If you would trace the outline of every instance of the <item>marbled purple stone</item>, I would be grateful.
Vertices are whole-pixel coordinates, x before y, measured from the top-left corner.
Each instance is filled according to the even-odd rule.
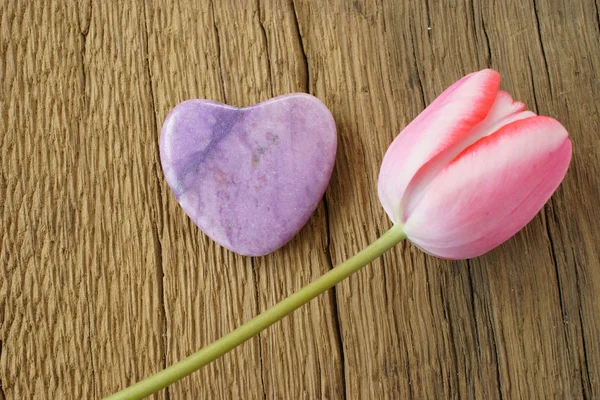
[[[273,252],[288,242],[306,223],[316,208],[328,184],[334,164],[337,143],[335,122],[327,107],[316,98],[306,94],[288,94],[245,108],[237,108],[207,100],[190,100],[177,105],[168,116],[163,126],[160,141],[160,156],[166,179],[180,204],[193,221],[213,240],[232,251],[245,255],[258,256]]]

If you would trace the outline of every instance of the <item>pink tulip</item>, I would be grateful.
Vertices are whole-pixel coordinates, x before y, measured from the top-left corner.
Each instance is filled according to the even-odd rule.
[[[523,103],[513,101],[511,95],[499,90],[500,74],[492,70],[484,70],[466,76],[451,86],[410,123],[393,142],[384,156],[379,177],[378,193],[383,207],[394,224],[401,226],[409,240],[426,252],[442,258],[459,259],[476,257],[503,243],[525,226],[542,208],[563,179],[571,159],[571,143],[564,127],[556,120],[526,111]]]

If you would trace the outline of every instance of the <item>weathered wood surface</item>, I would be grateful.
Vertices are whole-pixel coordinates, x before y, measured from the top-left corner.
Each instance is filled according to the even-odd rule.
[[[0,0],[0,399],[51,398],[99,398],[160,370],[244,322],[367,245],[390,226],[375,194],[379,163],[392,138],[448,85],[468,72],[491,66],[503,74],[502,86],[535,111],[558,118],[571,133],[575,156],[565,181],[545,209],[525,230],[493,252],[469,262],[446,262],[425,255],[406,243],[278,324],[201,371],[161,392],[157,398],[566,398],[600,398],[600,229],[600,16],[598,0],[318,1],[166,1],[83,2]],[[293,91],[306,91],[320,98],[331,110],[338,124],[339,150],[331,185],[313,218],[291,243],[271,256],[254,259],[237,256],[212,243],[189,221],[168,189],[160,168],[157,141],[162,122],[171,107],[188,98],[208,98],[241,106]]]

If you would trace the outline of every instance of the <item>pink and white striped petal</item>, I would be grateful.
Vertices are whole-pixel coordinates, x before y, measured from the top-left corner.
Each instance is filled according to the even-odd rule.
[[[526,111],[523,103],[514,101],[511,95],[503,91],[499,91],[493,105],[485,119],[473,127],[467,138],[463,141],[449,147],[423,165],[414,175],[405,191],[401,208],[403,212],[402,222],[404,223],[409,217],[412,211],[422,198],[431,182],[439,173],[448,164],[463,151],[477,141],[484,137],[492,134],[504,126],[515,121],[536,116],[536,114],[530,111]]]
[[[561,182],[567,170],[571,157],[571,143],[564,127],[552,118],[536,116],[515,121],[504,126],[495,133],[480,140],[465,150],[432,180],[420,202],[416,204],[404,226],[408,238],[416,245],[427,252],[443,258],[460,259],[476,257],[503,243],[526,225],[540,210]]]
[[[500,81],[500,75],[494,70],[483,70],[466,76],[454,84],[444,92],[402,131],[390,146],[383,159],[380,173],[378,190],[382,205],[394,223],[402,222],[401,200],[412,177],[426,162],[449,149],[460,148],[464,149],[472,140],[473,128],[486,118],[495,101]]]

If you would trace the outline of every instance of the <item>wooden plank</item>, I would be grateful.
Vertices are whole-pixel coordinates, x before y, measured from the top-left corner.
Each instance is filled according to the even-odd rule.
[[[251,260],[224,250],[201,233],[180,208],[167,186],[161,171],[156,170],[156,179],[160,179],[160,237],[166,312],[168,324],[166,333],[167,363],[171,364],[226,333],[257,313],[255,285]],[[219,33],[216,29],[212,4],[205,2],[190,8],[186,2],[175,3],[165,2],[146,3],[146,15],[148,27],[148,46],[156,120],[154,131],[157,141],[162,122],[171,108],[181,101],[191,98],[208,98],[224,102],[226,92],[220,66],[222,62]],[[242,362],[233,363],[227,358],[222,358],[193,376],[169,388],[168,392],[176,398],[193,395],[203,398],[217,398],[238,397],[249,391],[262,392],[259,345],[257,339],[228,356]]]
[[[1,103],[0,131],[1,166],[0,183],[0,348],[0,398],[33,398],[41,393],[54,397],[85,397],[92,394],[96,383],[91,355],[91,316],[87,285],[88,264],[83,268],[74,267],[90,259],[92,243],[83,241],[83,237],[91,238],[82,222],[80,211],[87,201],[89,186],[75,172],[82,162],[79,149],[85,139],[80,136],[80,123],[84,116],[83,91],[84,86],[81,59],[81,27],[77,8],[56,3],[10,2],[2,1],[0,5],[0,61]]]
[[[492,50],[492,59],[497,59],[498,68],[505,71],[505,87],[541,114],[553,116],[561,121],[571,133],[574,144],[574,160],[564,184],[542,213],[519,235],[500,249],[473,262],[471,267],[481,273],[483,300],[491,310],[489,316],[499,369],[498,377],[502,392],[510,397],[525,396],[580,398],[593,398],[598,395],[598,383],[592,388],[585,354],[592,356],[586,349],[586,338],[580,333],[582,321],[579,317],[575,303],[580,302],[579,276],[598,269],[597,239],[590,235],[580,245],[569,240],[569,235],[557,233],[558,226],[575,233],[584,226],[562,218],[571,213],[569,204],[579,204],[577,214],[590,212],[592,204],[586,204],[587,192],[598,194],[598,181],[577,191],[572,189],[584,183],[575,176],[582,170],[589,170],[591,163],[581,164],[579,142],[598,139],[586,132],[597,130],[598,125],[591,124],[583,131],[575,125],[586,118],[585,114],[567,108],[567,103],[576,104],[581,93],[571,93],[572,98],[563,98],[569,88],[580,87],[584,81],[569,74],[563,75],[557,71],[570,63],[569,53],[584,54],[592,49],[580,44],[580,33],[571,29],[567,35],[560,33],[569,21],[595,27],[596,21],[586,16],[585,8],[591,5],[573,7],[557,2],[533,2],[528,4],[499,7],[481,11],[487,14],[484,18],[497,24],[487,24],[490,42],[503,44]],[[593,293],[600,289],[597,280],[590,279],[587,283],[587,296],[583,300],[589,308],[585,319],[598,314],[600,309]],[[564,259],[572,254],[565,254],[565,246],[561,241],[568,244],[569,252],[590,260],[585,265],[573,260],[566,265]],[[589,330],[596,333],[595,338],[586,337],[588,342],[598,342],[598,320],[592,317],[586,324]],[[597,29],[587,29],[590,38],[597,42],[598,34]],[[501,41],[508,30],[513,33],[510,40]],[[514,68],[519,59],[527,68]],[[511,20],[510,16],[522,14],[520,20]],[[475,286],[479,279],[474,277]]]
[[[597,295],[600,291],[600,239],[597,233],[600,212],[594,199],[600,198],[600,154],[599,150],[600,140],[596,132],[600,131],[600,122],[596,116],[600,113],[600,106],[597,100],[590,102],[586,99],[596,99],[600,91],[600,83],[597,77],[600,70],[599,48],[600,44],[600,15],[598,2],[580,2],[572,5],[556,1],[543,0],[534,3],[540,46],[547,74],[536,82],[536,94],[540,93],[538,102],[540,113],[557,116],[572,134],[574,149],[573,163],[561,190],[554,197],[545,211],[548,234],[551,240],[563,323],[563,331],[567,345],[569,377],[576,395],[586,398],[600,397],[600,322],[597,317],[600,313],[600,301]],[[573,24],[574,29],[566,29],[567,24]]]
[[[3,141],[3,196],[5,226],[12,227],[3,238],[2,267],[10,269],[4,273],[3,286],[3,387],[8,398],[53,397],[97,397],[134,382],[162,367],[164,357],[161,341],[163,327],[157,271],[155,215],[157,182],[149,172],[155,161],[155,141],[144,49],[145,45],[143,9],[135,6],[120,8],[105,4],[86,5],[24,2],[3,7],[4,29],[8,30],[5,71],[10,95],[3,109],[6,136]]]
[[[85,201],[81,211],[81,224],[88,237],[84,237],[81,244],[87,247],[86,256],[76,268],[87,268],[87,283],[89,291],[92,357],[96,377],[95,396],[103,396],[135,382],[165,366],[163,338],[166,328],[162,300],[160,246],[158,239],[158,183],[153,172],[157,169],[156,140],[147,62],[145,23],[143,3],[92,3],[89,13],[89,30],[84,33],[83,63],[85,82],[84,96],[87,116],[84,120],[79,155],[82,165],[78,170],[82,175]],[[105,366],[114,366],[110,371]]]
[[[331,19],[305,18],[309,60],[314,60],[314,70],[326,72],[316,85],[327,96],[332,96],[332,109],[340,130],[340,152],[328,199],[334,263],[338,263],[365,246],[390,227],[376,195],[378,168],[386,148],[397,133],[429,102],[447,85],[465,72],[460,65],[448,64],[438,88],[424,85],[422,75],[428,76],[426,82],[431,82],[432,62],[425,57],[426,71],[416,61],[423,59],[424,43],[430,41],[425,6],[412,8],[409,4],[361,2],[340,2],[334,6],[338,13],[327,13],[327,6],[312,3],[304,9],[307,15],[330,15]],[[451,278],[464,272],[464,268],[456,267],[425,256],[410,246],[403,245],[337,287],[337,293],[345,361],[346,393],[349,398],[394,398],[447,396],[458,392],[458,386],[466,387],[474,356],[467,353],[459,359],[453,341],[453,329],[447,313],[454,312],[466,319],[463,340],[468,346],[474,343],[469,309],[468,280]]]
[[[217,7],[217,3],[190,9],[184,3],[154,2],[147,9],[150,33],[149,42],[152,75],[161,78],[154,80],[158,122],[162,121],[171,107],[188,98],[208,98],[239,106],[249,105],[281,94],[307,90],[306,71],[292,3],[272,2],[263,4],[234,2]],[[164,221],[161,238],[165,276],[165,297],[168,320],[168,363],[174,362],[229,331],[323,273],[330,267],[324,248],[327,244],[324,208],[320,207],[316,215],[298,237],[277,253],[261,258],[251,259],[234,255],[209,241],[185,216],[163,180],[162,197]],[[248,393],[262,393],[269,398],[285,396],[290,393],[306,393],[310,397],[325,395],[335,397],[342,392],[337,334],[331,306],[331,294],[327,294],[304,309],[264,333],[259,340],[253,341],[170,389],[176,398],[190,392],[205,397],[235,397]],[[180,27],[178,31],[169,30],[174,26]]]

